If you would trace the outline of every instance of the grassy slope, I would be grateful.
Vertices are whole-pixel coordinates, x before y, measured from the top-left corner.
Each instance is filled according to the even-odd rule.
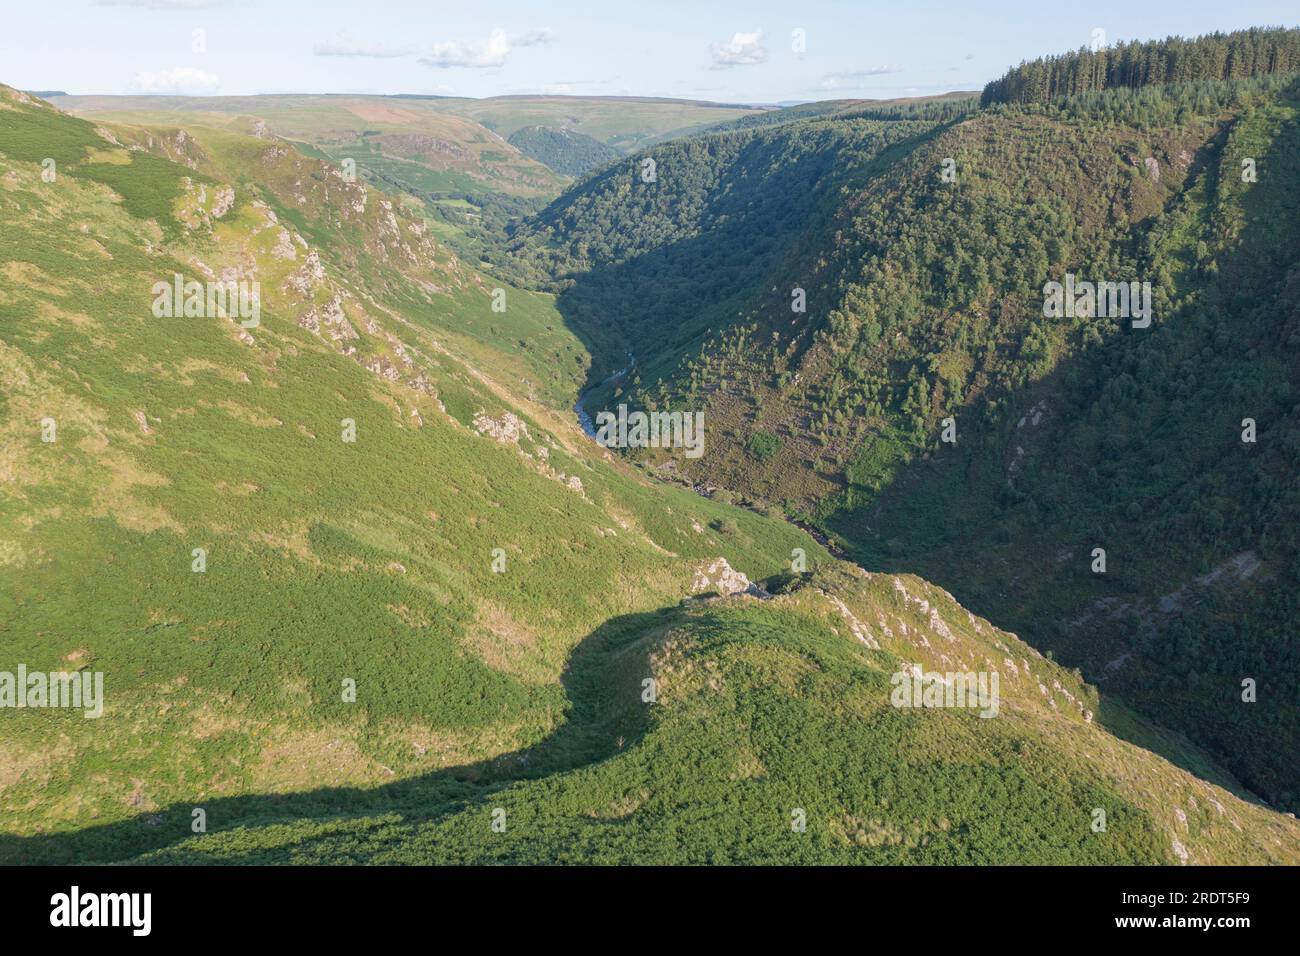
[[[264,808],[260,824],[189,841],[143,856],[145,862],[507,862],[972,864],[1017,861],[1061,864],[1174,862],[1183,849],[1192,861],[1293,861],[1300,850],[1295,822],[1241,801],[1088,723],[1075,678],[959,608],[946,594],[912,577],[870,576],[836,568],[765,604],[745,597],[612,619],[582,642],[564,676],[572,711],[559,731],[535,747],[391,788],[383,807],[360,813],[328,790],[313,795],[313,819],[294,820],[299,805]],[[949,711],[907,711],[888,706],[889,675],[907,661],[930,668],[997,667],[1004,676],[1002,714],[991,721]],[[657,703],[641,703],[641,681],[649,674],[657,680]],[[1089,824],[1097,807],[1106,811],[1106,833],[1094,833]],[[791,827],[797,810],[807,821],[805,833]]]
[[[530,297],[511,290],[514,308],[497,318],[481,280],[418,236],[419,224],[400,218],[395,234],[376,195],[356,214],[358,190],[279,144],[244,139],[188,139],[197,166],[253,171],[258,182],[231,176],[240,200],[222,219],[161,245],[164,232],[82,173],[77,157],[89,147],[170,175],[167,182],[138,182],[140,197],[162,188],[184,195],[198,171],[100,141],[91,127],[41,111],[7,108],[5,122],[6,395],[5,598],[9,650],[51,669],[66,659],[107,671],[116,711],[153,728],[125,757],[124,737],[101,734],[94,723],[28,712],[6,725],[22,731],[5,764],[22,778],[4,794],[11,813],[41,794],[42,815],[21,817],[30,828],[168,803],[196,779],[220,791],[265,788],[292,763],[292,747],[311,746],[314,719],[348,741],[339,778],[377,782],[394,761],[402,772],[443,759],[441,751],[476,754],[529,741],[554,723],[562,699],[554,682],[572,643],[612,613],[656,606],[690,582],[678,556],[725,554],[752,574],[773,574],[799,534],[752,519],[727,540],[707,527],[726,510],[683,493],[668,501],[576,439],[570,420],[511,396],[444,350],[461,340],[488,354],[473,332],[508,320],[512,335],[547,341]],[[218,272],[229,263],[263,282],[263,325],[244,343],[233,321],[155,318],[149,314],[149,288],[176,269],[193,275],[192,258]],[[265,210],[278,208],[284,225],[297,221],[328,272],[308,300],[283,284],[306,260],[277,261]],[[297,317],[341,291],[357,339],[334,344],[296,326]],[[513,409],[532,423],[528,454],[476,434],[473,419],[480,410],[493,417]],[[62,133],[61,177],[47,188],[32,171]],[[377,690],[366,705],[348,710],[335,690],[346,675]],[[65,735],[78,760],[20,769]],[[78,784],[111,766],[116,783],[92,798]],[[281,756],[249,732],[302,738]],[[529,367],[499,356],[500,373],[516,389]],[[48,415],[59,423],[57,443],[40,444],[37,422]],[[510,572],[491,574],[492,547],[507,548]],[[209,549],[208,572],[189,571],[193,547]],[[357,422],[356,445],[338,440],[344,416]],[[442,738],[421,761],[408,739]],[[134,779],[149,781],[138,801],[118,791]],[[432,674],[441,693],[433,704],[421,692]],[[561,473],[582,479],[582,493],[559,481]],[[430,292],[401,275],[403,268],[438,290]],[[398,371],[391,383],[362,365]],[[195,739],[180,747],[167,730]],[[33,231],[13,229],[30,215]]]
[[[558,859],[1149,862],[1172,859],[1176,839],[1194,862],[1296,860],[1297,825],[1118,739],[1084,718],[1093,697],[1077,679],[914,578],[862,577],[792,527],[649,481],[582,438],[563,409],[583,376],[582,357],[543,297],[507,289],[509,320],[490,311],[487,285],[394,203],[275,141],[214,130],[116,130],[117,142],[5,89],[0,104],[0,357],[6,386],[0,397],[0,662],[41,670],[82,667],[105,672],[108,701],[101,721],[62,711],[5,711],[0,719],[0,859],[199,861]],[[985,722],[968,713],[897,711],[887,706],[888,676],[904,659],[937,668],[1003,668],[1004,717]],[[263,324],[247,333],[224,318],[155,319],[148,310],[154,281],[206,269],[260,280]],[[799,546],[821,570],[770,603],[738,598],[677,607],[699,566],[720,556],[757,579],[781,573]],[[356,336],[334,340],[299,323],[337,301]],[[480,434],[475,420],[511,413],[529,425],[517,445]],[[572,361],[504,353],[515,336]],[[807,810],[808,839],[793,843],[787,820],[794,806]],[[210,836],[189,840],[192,807],[208,810]],[[640,704],[641,680],[659,678],[659,704]],[[506,808],[508,829],[494,841],[487,812]],[[1088,828],[1096,806],[1108,811],[1107,835]],[[215,197],[229,184],[236,202],[218,217]],[[1180,761],[1209,774],[1204,758],[1185,746]],[[356,420],[356,444],[339,440],[341,418]],[[56,158],[58,181],[42,183],[39,162]],[[190,571],[194,547],[208,550],[207,571]],[[41,443],[39,422],[57,421],[57,441]],[[506,573],[490,570],[495,547],[506,549]],[[340,699],[344,678],[357,681],[357,702]],[[313,251],[324,275],[303,280]],[[537,402],[519,385],[533,374]]]

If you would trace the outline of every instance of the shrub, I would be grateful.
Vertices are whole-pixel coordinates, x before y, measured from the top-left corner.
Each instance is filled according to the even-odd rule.
[[[766,462],[776,454],[782,444],[777,436],[761,431],[756,431],[751,436],[748,443],[748,451],[761,462]]]

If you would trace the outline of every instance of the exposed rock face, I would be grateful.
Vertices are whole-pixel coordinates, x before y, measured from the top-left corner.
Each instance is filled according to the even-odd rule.
[[[185,193],[176,212],[177,218],[189,230],[204,229],[211,229],[214,223],[228,213],[235,203],[236,195],[232,186],[224,185],[214,189],[210,200],[207,186],[202,183],[197,183],[186,176],[182,181],[185,187]]]
[[[317,251],[313,249],[308,253],[302,266],[286,280],[286,285],[303,295],[308,295],[326,278],[326,273]]]
[[[479,433],[487,435],[502,443],[517,443],[521,436],[530,437],[526,423],[510,412],[504,412],[500,419],[493,419],[481,411],[474,416],[474,426]]]
[[[233,187],[227,186],[223,186],[216,193],[211,211],[212,218],[219,219],[225,215],[233,206],[235,201],[236,195]]]
[[[858,641],[873,650],[879,650],[880,646],[871,633],[869,628],[859,620],[840,598],[823,591],[828,599],[848,624],[853,635]]]
[[[359,335],[347,319],[341,306],[342,294],[336,294],[327,304],[319,308],[313,307],[299,319],[298,325],[318,335],[327,334],[332,341],[359,339]]]
[[[274,258],[282,260],[291,260],[296,259],[297,255],[290,233],[285,229],[281,228],[278,235],[277,242],[271,253]]]
[[[277,225],[279,221],[276,213],[260,200],[254,200],[250,204],[262,214],[265,223],[257,227],[252,231],[256,234],[270,227]]]
[[[1069,621],[1070,627],[1080,627],[1096,617],[1103,616],[1110,620],[1119,620],[1130,614],[1136,614],[1146,632],[1155,632],[1169,619],[1206,598],[1211,589],[1220,589],[1243,584],[1261,569],[1260,558],[1252,549],[1238,554],[1202,575],[1182,584],[1179,588],[1159,597],[1154,605],[1139,601],[1125,601],[1115,597],[1100,598],[1095,601],[1077,617]],[[1124,667],[1130,658],[1131,654],[1123,654],[1106,663],[1106,671],[1116,671]]]
[[[1183,863],[1186,863],[1189,857],[1188,852],[1182,843],[1177,838],[1172,838],[1171,841],[1173,854]]]
[[[751,582],[744,573],[732,568],[724,557],[719,557],[709,564],[696,570],[691,587],[692,593],[714,591],[725,596],[744,594],[766,599],[772,597],[764,589]]]
[[[363,366],[369,371],[380,376],[388,381],[397,382],[400,378],[400,370],[385,358],[380,355],[363,362]]]
[[[956,641],[953,633],[936,609],[925,599],[911,595],[901,580],[895,576],[892,581],[895,591],[902,596],[905,606],[910,607],[914,604],[924,616],[926,615],[929,626],[934,633],[950,642]]]
[[[1027,424],[1032,428],[1037,428],[1048,408],[1046,400],[1039,400],[1018,422],[1017,429],[1024,428]]]

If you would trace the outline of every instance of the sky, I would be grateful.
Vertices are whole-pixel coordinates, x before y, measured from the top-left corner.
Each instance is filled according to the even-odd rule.
[[[43,0],[0,0],[0,82],[19,88],[89,94],[409,93],[481,97],[511,94],[634,95],[749,103],[775,103],[836,98],[887,98],[976,89],[1022,60],[1102,42],[1207,33],[1264,25],[1297,26],[1300,4],[1270,0],[1095,0],[1089,4],[1020,0],[998,2],[906,0],[891,3],[842,0],[691,0],[607,0],[603,2],[458,0]]]

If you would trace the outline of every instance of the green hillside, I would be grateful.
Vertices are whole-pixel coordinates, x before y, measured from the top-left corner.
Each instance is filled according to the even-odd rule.
[[[500,260],[516,277],[557,290],[559,309],[594,349],[593,385],[636,358],[630,372],[594,390],[587,405],[702,410],[709,425],[710,454],[669,464],[644,451],[639,459],[698,487],[720,487],[760,510],[781,511],[819,529],[865,568],[917,571],[1160,722],[1191,735],[1278,806],[1295,808],[1300,797],[1296,640],[1297,514],[1295,396],[1297,325],[1296,78],[1261,69],[1259,76],[1087,93],[1047,105],[998,105],[976,112],[956,101],[862,116],[831,115],[667,143],[598,174],[517,227]],[[1044,287],[1066,278],[1151,283],[1153,321],[1143,330],[1127,319],[1045,316]],[[1106,572],[1093,572],[1094,548],[1108,552]],[[1260,690],[1254,704],[1241,699],[1247,678]],[[1243,442],[1246,418],[1256,422],[1256,441]],[[644,158],[655,160],[654,181],[643,178]]]
[[[665,483],[584,437],[568,410],[594,371],[587,337],[552,294],[505,284],[457,256],[409,202],[350,178],[270,130],[233,123],[87,122],[0,86],[0,670],[103,673],[103,717],[44,707],[0,711],[0,862],[401,862],[1288,863],[1300,862],[1300,824],[1264,805],[1201,748],[1100,695],[1076,674],[964,608],[943,589],[907,573],[870,573],[836,558],[793,524]],[[913,671],[998,673],[996,716],[970,708],[890,706],[895,678]],[[184,280],[259,284],[257,321],[229,307],[186,317],[159,315],[157,287]],[[869,171],[902,161],[935,130],[910,120],[860,127],[855,149]]]
[[[842,119],[864,117],[891,119],[930,117],[951,117],[970,112],[977,104],[979,93],[958,91],[933,96],[872,100],[856,99],[822,100],[750,114],[712,127],[703,132],[720,132],[778,125],[807,119],[836,117]]]
[[[508,141],[522,152],[564,175],[575,177],[582,177],[591,170],[621,156],[621,152],[586,135],[572,130],[542,126],[521,127],[512,134]]]

